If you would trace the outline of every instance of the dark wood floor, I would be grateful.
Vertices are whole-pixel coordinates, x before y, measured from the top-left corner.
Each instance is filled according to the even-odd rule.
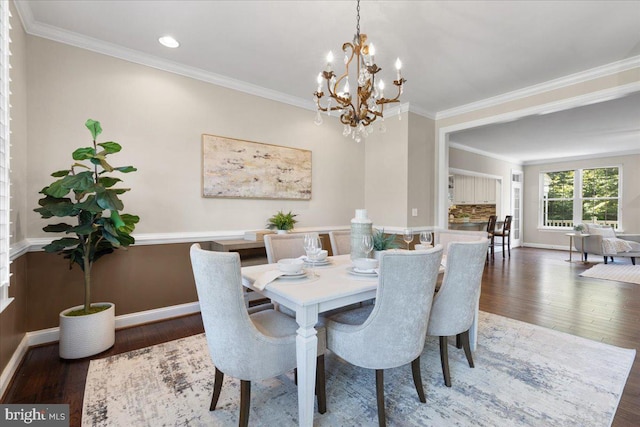
[[[501,254],[496,254],[495,262],[488,265],[484,275],[480,305],[482,310],[625,348],[640,348],[640,285],[622,283],[578,277],[579,273],[589,267],[580,263],[570,263],[563,261],[568,258],[568,252],[524,248],[513,250],[511,259],[503,260]],[[4,398],[2,403],[70,403],[71,426],[80,426],[83,395],[89,360],[61,361],[58,357],[58,345],[48,345],[29,350]],[[117,331],[115,347],[97,357],[104,357],[203,332],[200,315],[194,315]],[[640,426],[640,363],[637,354],[612,426]],[[629,264],[628,259],[615,261]]]

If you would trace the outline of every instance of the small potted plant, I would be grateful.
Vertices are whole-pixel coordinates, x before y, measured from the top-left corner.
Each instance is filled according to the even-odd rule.
[[[398,247],[396,241],[396,235],[394,234],[385,235],[384,229],[380,230],[374,228],[372,235],[373,235],[374,251],[374,258],[379,259],[380,252],[391,249],[394,249]]]
[[[267,228],[273,230],[277,230],[277,233],[280,234],[286,233],[293,229],[297,221],[295,218],[297,215],[290,212],[286,214],[282,211],[278,211],[275,215],[268,219]]]
[[[466,213],[462,213],[460,216],[460,217],[462,220],[462,222],[469,222],[470,214]]]
[[[42,229],[47,232],[64,233],[64,237],[54,240],[43,248],[45,252],[62,254],[70,263],[70,268],[75,263],[81,268],[84,278],[84,304],[62,311],[59,316],[60,328],[59,351],[62,359],[77,359],[97,354],[111,347],[115,339],[115,304],[106,302],[91,304],[91,270],[97,260],[119,248],[127,247],[135,242],[131,234],[139,220],[138,216],[122,213],[124,206],[119,196],[130,189],[114,187],[123,180],[106,175],[113,172],[127,173],[137,171],[133,166],[112,167],[107,161],[107,157],[122,150],[117,142],[96,143],[96,138],[102,131],[99,121],[88,119],[85,124],[92,136],[92,146],[75,149],[72,155],[74,162],[70,168],[50,174],[57,179],[39,192],[45,196],[38,201],[40,207],[34,210],[45,219],[56,218],[59,222],[65,217],[70,223],[49,224]]]
[[[585,226],[582,224],[576,224],[575,226],[574,224],[573,230],[578,232],[582,235],[585,230]]]

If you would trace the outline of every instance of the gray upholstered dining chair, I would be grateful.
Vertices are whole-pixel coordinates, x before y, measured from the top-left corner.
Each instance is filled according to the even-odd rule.
[[[427,330],[428,335],[439,337],[440,352],[443,375],[446,387],[451,387],[451,382],[448,361],[448,337],[456,335],[457,340],[456,344],[463,347],[470,367],[474,367],[469,341],[469,330],[473,322],[475,314],[475,308],[480,295],[480,289],[489,239],[473,242],[454,242],[449,244],[445,274],[439,290],[434,298]]]
[[[248,426],[251,381],[258,381],[280,375],[296,368],[296,332],[298,325],[293,318],[272,309],[262,310],[250,315],[245,307],[242,290],[240,259],[238,253],[215,252],[202,250],[198,244],[193,244],[190,250],[191,260],[206,337],[211,357],[215,367],[214,387],[210,410],[215,410],[220,394],[225,374],[240,379],[240,407],[239,426]],[[326,348],[326,333],[321,327],[318,331],[318,354],[316,384],[316,390],[319,412],[323,414],[326,410],[324,378],[324,352]]]
[[[272,234],[264,236],[264,240],[268,263],[275,263],[284,258],[296,258],[306,254],[304,247],[304,233],[289,233],[287,234]]]
[[[351,234],[350,230],[340,230],[338,231],[330,231],[329,234],[332,252],[333,255],[343,255],[351,253]]]
[[[438,271],[442,256],[442,246],[424,251],[382,252],[381,256],[379,280],[375,304],[347,311],[328,317],[325,322],[327,333],[327,347],[338,356],[356,366],[376,370],[376,389],[379,426],[386,426],[383,375],[384,369],[394,368],[411,363],[414,383],[421,402],[426,402],[420,371],[420,356],[423,350],[426,337],[427,325],[431,308]]]

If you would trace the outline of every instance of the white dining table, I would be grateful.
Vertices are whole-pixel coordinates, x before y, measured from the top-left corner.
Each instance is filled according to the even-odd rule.
[[[323,266],[316,266],[314,277],[308,267],[306,277],[294,278],[281,277],[270,283],[262,290],[255,288],[252,284],[264,273],[278,269],[277,264],[267,264],[243,267],[242,272],[243,286],[260,293],[275,302],[295,311],[298,325],[296,345],[298,392],[299,426],[309,427],[313,425],[317,346],[317,332],[315,328],[320,313],[375,298],[378,284],[377,276],[357,275],[350,271],[351,263],[349,255],[341,255],[327,258],[330,264]],[[476,320],[470,334],[470,345],[475,349],[477,330]]]

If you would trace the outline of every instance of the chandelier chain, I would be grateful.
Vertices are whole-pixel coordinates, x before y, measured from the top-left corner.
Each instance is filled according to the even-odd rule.
[[[360,35],[360,0],[357,0],[357,38],[359,41]]]

